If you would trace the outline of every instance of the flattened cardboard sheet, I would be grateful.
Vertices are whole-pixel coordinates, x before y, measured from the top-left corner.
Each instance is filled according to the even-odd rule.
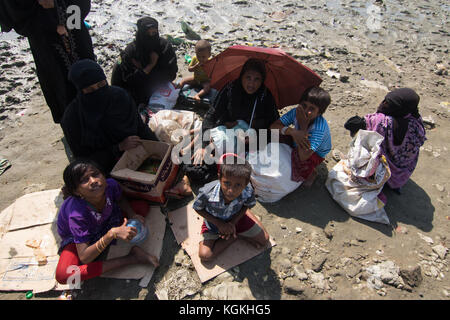
[[[264,248],[257,249],[245,240],[238,239],[216,258],[214,261],[206,263],[201,262],[198,253],[199,243],[202,238],[200,232],[203,219],[200,215],[198,215],[192,207],[192,202],[186,206],[168,213],[170,222],[172,223],[171,228],[177,241],[189,255],[202,283],[207,281],[224,272],[258,255],[276,244],[271,238],[270,243]]]
[[[166,225],[165,217],[161,212],[159,206],[151,206],[145,220],[145,224],[149,231],[147,239],[141,244],[138,245],[147,252],[155,256],[159,259],[161,255],[165,231]],[[155,269],[152,265],[142,264],[137,265],[133,265],[122,268],[121,269],[113,270],[102,275],[102,277],[120,279],[141,279],[150,281]],[[126,242],[119,240],[115,246],[111,246],[107,258],[108,260],[114,258],[126,256],[134,245]],[[146,287],[149,282],[142,281],[141,286]]]

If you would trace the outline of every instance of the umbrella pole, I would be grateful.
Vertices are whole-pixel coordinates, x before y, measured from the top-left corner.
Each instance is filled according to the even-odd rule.
[[[258,98],[256,97],[252,113],[250,122],[249,127],[250,130],[252,123],[255,111]]]

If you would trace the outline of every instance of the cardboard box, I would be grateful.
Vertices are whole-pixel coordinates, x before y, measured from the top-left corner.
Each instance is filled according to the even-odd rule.
[[[122,156],[111,171],[111,176],[118,181],[122,188],[124,193],[129,197],[137,199],[142,199],[159,203],[166,203],[166,198],[163,192],[172,187],[178,172],[179,166],[172,163],[171,156],[172,145],[158,141],[143,140],[141,145],[133,149],[125,151]],[[136,171],[148,157],[154,157],[162,160],[156,174],[152,174]]]

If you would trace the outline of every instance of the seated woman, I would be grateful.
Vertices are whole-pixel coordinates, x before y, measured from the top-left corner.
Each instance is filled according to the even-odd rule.
[[[155,19],[149,17],[145,17],[137,20],[137,30],[135,40],[126,47],[120,54],[119,62],[115,65],[112,73],[111,84],[126,89],[134,100],[137,105],[143,104],[147,105],[150,98],[157,86],[174,80],[178,71],[177,60],[174,50],[169,42],[165,39],[159,36],[158,23]]]
[[[264,64],[262,61],[255,59],[249,59],[243,66],[239,78],[229,83],[221,89],[216,98],[214,103],[205,115],[202,125],[201,137],[203,137],[206,131],[222,125],[229,129],[238,126],[238,121],[255,130],[262,129],[268,129],[271,124],[280,117],[273,97],[270,91],[264,84],[266,72]],[[205,148],[211,142],[203,141],[203,147],[196,150],[192,158],[194,167],[202,165],[205,157]],[[198,178],[200,184],[204,184],[208,179],[204,174],[200,174]],[[206,173],[216,174],[215,163]],[[197,180],[194,171],[187,168],[188,172],[193,173],[188,177]],[[227,150],[224,152],[234,152],[234,150]]]
[[[390,168],[391,176],[387,183],[389,187],[398,192],[400,188],[406,184],[413,172],[417,164],[420,148],[424,143],[426,139],[424,126],[420,115],[418,111],[418,106],[420,98],[414,90],[407,88],[399,88],[387,94],[379,106],[376,113],[368,114],[364,118],[356,116],[349,119],[344,126],[354,136],[359,129],[375,131],[382,135],[385,139],[381,145],[381,152],[386,158]]]
[[[263,61],[252,58],[246,61],[242,68],[239,78],[229,83],[221,89],[213,105],[208,111],[205,116],[202,125],[202,129],[203,133],[207,130],[223,125],[229,129],[238,125],[238,120],[241,120],[251,128],[256,130],[261,129],[268,129],[271,124],[280,117],[273,97],[270,91],[264,84],[266,73],[265,65]]]
[[[158,140],[151,130],[142,121],[133,101],[124,89],[108,85],[105,74],[100,66],[92,60],[86,59],[77,62],[71,67],[69,78],[74,84],[79,94],[68,106],[60,123],[70,148],[75,158],[82,157],[91,159],[100,165],[103,169],[108,174],[124,151],[135,147],[140,143],[140,139],[151,140]]]
[[[120,185],[114,179],[106,179],[100,168],[90,160],[75,160],[66,167],[63,174],[65,186],[63,187],[64,201],[58,214],[57,229],[62,241],[59,250],[60,256],[55,275],[57,281],[62,284],[66,284],[71,277],[82,281],[96,277],[108,271],[132,264],[151,264],[156,267],[160,264],[156,257],[147,253],[142,249],[136,246],[131,249],[130,253],[126,256],[104,261],[99,257],[111,244],[115,244],[116,240],[130,241],[137,233],[136,228],[127,226],[127,219],[134,218],[144,223],[144,218],[134,213],[126,199],[122,197]]]
[[[311,185],[317,174],[315,169],[324,159],[331,149],[331,137],[329,127],[323,115],[331,101],[329,93],[320,87],[313,87],[306,91],[297,107],[291,110],[273,123],[270,128],[280,130],[282,135],[292,136],[293,142],[293,148],[283,143],[278,145],[270,144],[262,151],[263,157],[269,159],[271,163],[276,163],[278,167],[268,169],[260,162],[255,154],[251,155],[249,160],[253,167],[252,182],[255,188],[255,192],[260,202],[275,202],[296,189],[303,183]],[[275,146],[277,151],[273,152]]]

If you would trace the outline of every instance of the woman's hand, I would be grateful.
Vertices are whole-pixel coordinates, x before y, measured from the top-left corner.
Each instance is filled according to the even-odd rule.
[[[202,165],[204,159],[205,153],[205,149],[201,148],[200,148],[196,150],[194,154],[191,158],[191,161],[192,159],[194,165]]]
[[[121,142],[119,144],[119,149],[120,151],[124,151],[132,149],[136,147],[141,144],[141,140],[139,136],[130,136],[126,138]]]
[[[56,30],[58,34],[62,36],[63,35],[67,36],[69,35],[67,30],[64,25],[58,25]]]
[[[129,241],[133,239],[137,234],[137,230],[135,227],[131,227],[127,226],[126,225],[128,221],[125,217],[123,223],[120,227],[112,228],[112,232],[116,235],[116,238],[121,239],[125,241]]]
[[[54,0],[38,0],[38,3],[45,9],[49,9],[54,8]]]
[[[156,52],[152,52],[150,55],[151,62],[142,70],[147,74],[149,74],[156,65],[159,58],[159,56]]]

